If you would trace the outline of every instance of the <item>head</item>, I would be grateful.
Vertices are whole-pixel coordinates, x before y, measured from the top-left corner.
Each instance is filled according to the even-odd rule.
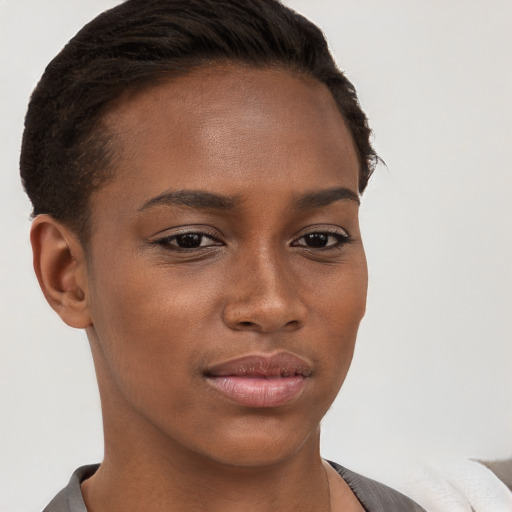
[[[179,451],[231,464],[259,465],[288,458],[305,446],[341,387],[351,360],[357,329],[365,308],[367,274],[358,221],[359,194],[365,189],[376,158],[369,141],[369,129],[352,85],[335,66],[321,32],[305,19],[273,0],[192,1],[130,0],[88,23],[50,64],[32,96],[27,117],[21,160],[21,176],[34,207],[33,243],[35,269],[47,299],[67,324],[87,330],[96,365],[107,431],[123,437],[123,446],[135,446],[142,438],[158,453],[163,442]],[[281,389],[283,403],[242,403],[232,391],[219,388],[227,366],[245,356],[276,359],[285,371],[301,373]]]

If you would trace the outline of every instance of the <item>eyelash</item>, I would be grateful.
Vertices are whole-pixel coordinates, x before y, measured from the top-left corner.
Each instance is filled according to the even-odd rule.
[[[202,249],[207,248],[224,245],[222,241],[215,237],[207,233],[199,231],[192,231],[188,232],[185,232],[173,235],[166,236],[158,239],[154,241],[154,244],[163,246],[170,250],[181,251],[194,251]],[[201,238],[200,244],[205,238],[214,241],[215,243],[204,246],[200,245],[196,247],[181,247],[173,242],[177,241],[181,237],[186,237],[188,236],[192,237],[196,236]]]
[[[301,247],[309,250],[326,251],[340,249],[345,245],[351,242],[352,240],[349,234],[345,231],[338,231],[321,230],[317,231],[313,231],[309,232],[294,240],[291,245],[295,247]],[[330,238],[334,238],[335,242],[323,247],[314,247],[303,245],[297,244],[300,240],[312,235],[324,237]]]
[[[224,245],[224,243],[216,237],[210,234],[200,231],[190,231],[167,236],[155,240],[153,244],[159,245],[171,250],[182,252],[189,252],[207,249]],[[293,240],[290,245],[296,247],[308,250],[319,251],[326,251],[339,249],[353,241],[350,236],[345,230],[315,230],[304,234],[300,237]],[[199,245],[195,247],[181,247],[175,243],[181,237],[200,237],[199,243],[201,244],[206,238],[214,242],[207,245]],[[315,236],[318,242],[320,237],[327,237],[327,245],[322,247],[312,247],[305,244],[300,244],[299,241],[309,236]],[[328,244],[329,239],[335,239],[334,243]]]

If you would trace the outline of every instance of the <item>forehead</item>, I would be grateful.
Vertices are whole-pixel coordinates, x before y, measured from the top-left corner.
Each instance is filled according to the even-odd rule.
[[[162,82],[140,91],[126,95],[106,117],[105,122],[118,144],[120,156],[113,183],[138,193],[129,195],[139,202],[166,189],[206,189],[239,196],[248,187],[268,188],[269,192],[278,188],[280,183],[299,192],[309,189],[343,185],[358,191],[358,162],[352,139],[333,98],[326,86],[310,78],[279,69],[257,69],[232,65],[225,65],[199,69],[179,78]]]

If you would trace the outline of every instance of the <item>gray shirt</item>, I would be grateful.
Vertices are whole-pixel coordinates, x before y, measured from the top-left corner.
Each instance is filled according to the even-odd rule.
[[[329,462],[347,483],[367,512],[424,512],[426,511],[410,499],[398,492],[382,484],[352,472],[336,463]],[[95,473],[100,465],[96,464],[81,467],[74,472],[67,486],[55,496],[43,512],[88,512],[82,497],[80,483]]]

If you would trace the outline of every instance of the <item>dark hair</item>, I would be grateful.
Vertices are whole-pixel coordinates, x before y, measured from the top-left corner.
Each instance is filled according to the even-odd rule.
[[[22,181],[33,205],[33,215],[47,213],[74,229],[82,239],[87,238],[89,197],[111,176],[116,152],[113,139],[102,125],[102,115],[122,93],[133,87],[143,87],[163,78],[176,77],[209,62],[236,62],[255,67],[279,67],[310,76],[329,88],[352,135],[360,162],[359,192],[364,190],[378,159],[369,141],[370,131],[365,114],[361,109],[353,85],[335,65],[322,32],[308,20],[275,0],[129,0],[103,13],[85,26],[78,33],[49,64],[32,95],[25,121],[20,163]]]

